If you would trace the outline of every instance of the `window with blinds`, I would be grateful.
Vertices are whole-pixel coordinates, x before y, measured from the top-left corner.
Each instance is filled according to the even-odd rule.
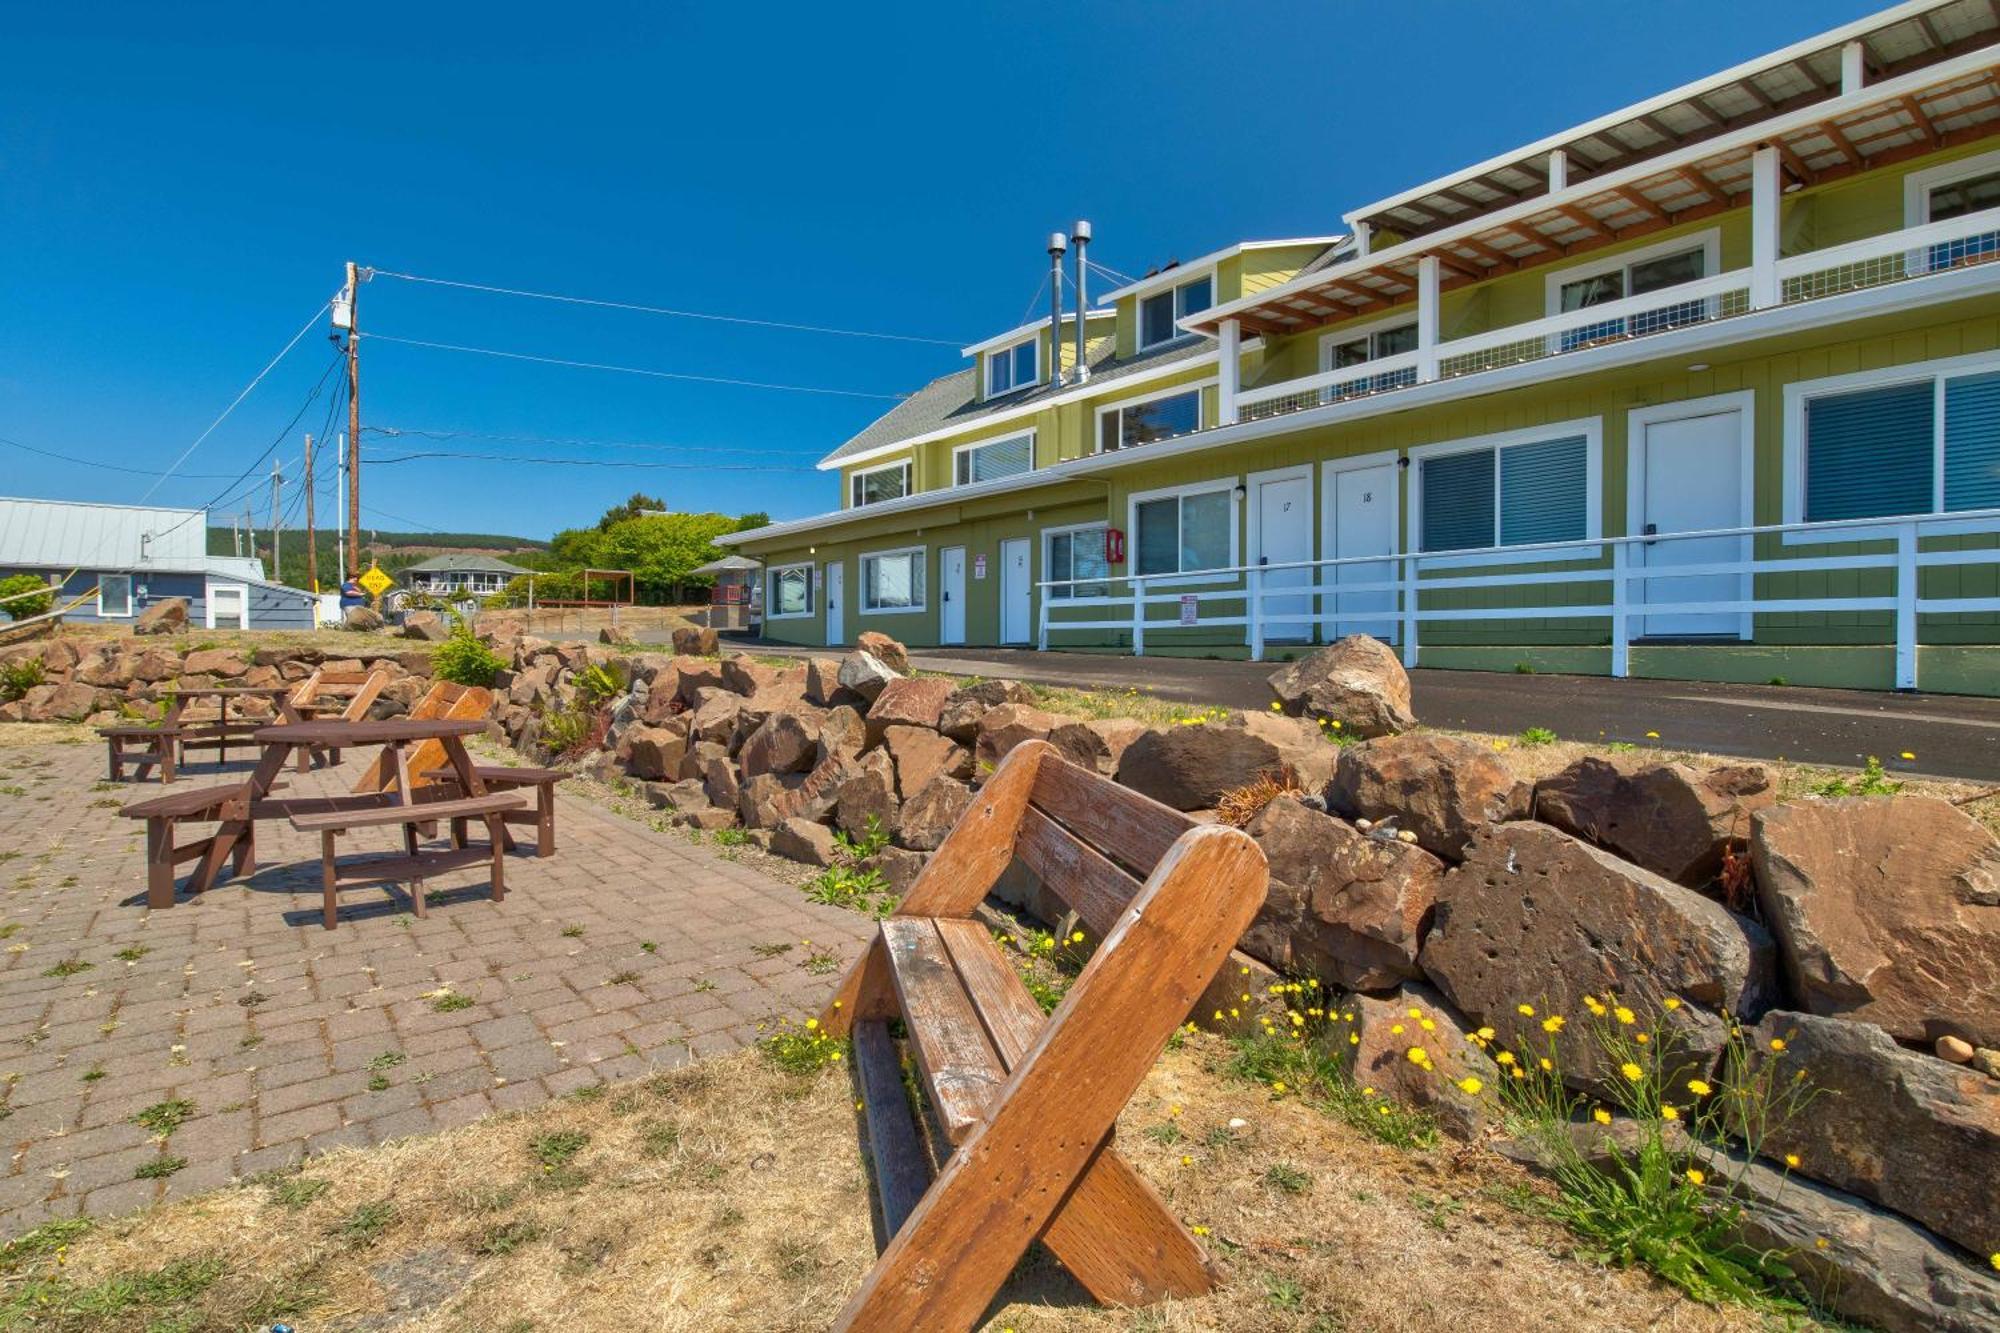
[[[1828,521],[2000,508],[2000,372],[1951,376],[1928,375],[1902,383],[1808,398],[1805,411],[1804,479],[1804,521]]]
[[[1442,455],[1421,460],[1420,551],[1460,550],[1584,539],[1589,536],[1588,443],[1582,435]]]
[[[1027,472],[1033,467],[1033,434],[1028,433],[959,450],[955,456],[955,484],[961,486],[998,479]]]

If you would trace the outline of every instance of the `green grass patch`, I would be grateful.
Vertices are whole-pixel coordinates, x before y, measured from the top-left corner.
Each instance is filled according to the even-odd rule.
[[[134,1171],[134,1179],[163,1179],[177,1173],[188,1165],[187,1159],[182,1157],[166,1155],[151,1160],[143,1164]]]
[[[133,1115],[133,1121],[157,1135],[170,1135],[195,1113],[195,1104],[189,1099],[171,1099],[152,1104]]]

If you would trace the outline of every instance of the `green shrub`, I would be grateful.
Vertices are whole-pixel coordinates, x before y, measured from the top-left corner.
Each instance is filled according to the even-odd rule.
[[[0,579],[0,615],[5,615],[15,620],[24,620],[45,614],[53,608],[56,592],[40,576],[23,573]]]
[[[1866,763],[1861,773],[1852,779],[1836,776],[1812,785],[1810,789],[1813,794],[1832,798],[1860,796],[1893,795],[1900,791],[1904,785],[1902,781],[1888,778],[1879,756],[1867,756]]]
[[[45,671],[43,661],[37,657],[24,659],[0,665],[0,701],[11,701],[20,699],[31,689],[45,682]]]
[[[433,674],[436,678],[466,686],[489,687],[498,672],[506,666],[505,661],[461,623],[433,652]]]

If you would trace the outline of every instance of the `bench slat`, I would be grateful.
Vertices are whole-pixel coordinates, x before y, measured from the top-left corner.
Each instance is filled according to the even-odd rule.
[[[124,806],[119,812],[122,817],[133,818],[176,817],[194,817],[210,811],[219,811],[224,804],[247,795],[247,784],[236,783],[223,786],[180,790]]]
[[[1055,821],[1032,806],[1025,812],[1015,855],[1100,936],[1107,934],[1141,886],[1137,880]]]
[[[1005,1069],[954,967],[935,923],[930,918],[889,918],[881,927],[902,1009],[933,1106],[948,1139],[957,1144],[982,1121],[986,1105],[1005,1080]]]
[[[901,1078],[900,1062],[884,1021],[877,1019],[857,1022],[853,1035],[856,1071],[860,1081],[872,1158],[887,1237],[893,1237],[929,1187],[932,1176],[931,1161],[921,1141]]]
[[[434,801],[356,810],[331,811],[326,813],[292,815],[291,824],[302,832],[340,831],[352,828],[422,823],[451,818],[480,816],[522,808],[524,801],[520,796],[496,795],[448,801]]]
[[[494,766],[474,766],[474,773],[483,783],[509,785],[536,785],[563,780],[573,775],[565,770],[528,767]],[[448,767],[424,771],[421,777],[433,781],[454,781],[457,777],[456,771]]]
[[[334,866],[337,881],[367,881],[374,880],[405,881],[439,875],[468,865],[489,865],[492,860],[492,851],[487,845],[423,852],[415,856],[393,856],[369,857]]]
[[[1196,824],[1178,811],[1052,755],[1039,765],[1031,799],[1032,807],[1063,824],[1083,840],[1127,868],[1148,875],[1180,835]]]

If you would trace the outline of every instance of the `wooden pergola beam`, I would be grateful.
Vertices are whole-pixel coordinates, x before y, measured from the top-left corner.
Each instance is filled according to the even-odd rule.
[[[1554,205],[1554,210],[1594,235],[1605,236],[1613,234],[1614,230],[1582,209],[1570,204]]]
[[[1898,99],[1899,103],[1910,116],[1933,146],[1939,146],[1941,142],[1941,134],[1931,117],[1922,107],[1917,96],[1907,95]]]
[[[1865,160],[1850,140],[1834,121],[1828,120],[1818,124],[1818,128],[1826,135],[1852,167],[1857,170],[1865,166]]]
[[[1668,215],[1664,208],[1633,187],[1627,186],[1619,186],[1612,192],[1654,220],[1664,220]]]

